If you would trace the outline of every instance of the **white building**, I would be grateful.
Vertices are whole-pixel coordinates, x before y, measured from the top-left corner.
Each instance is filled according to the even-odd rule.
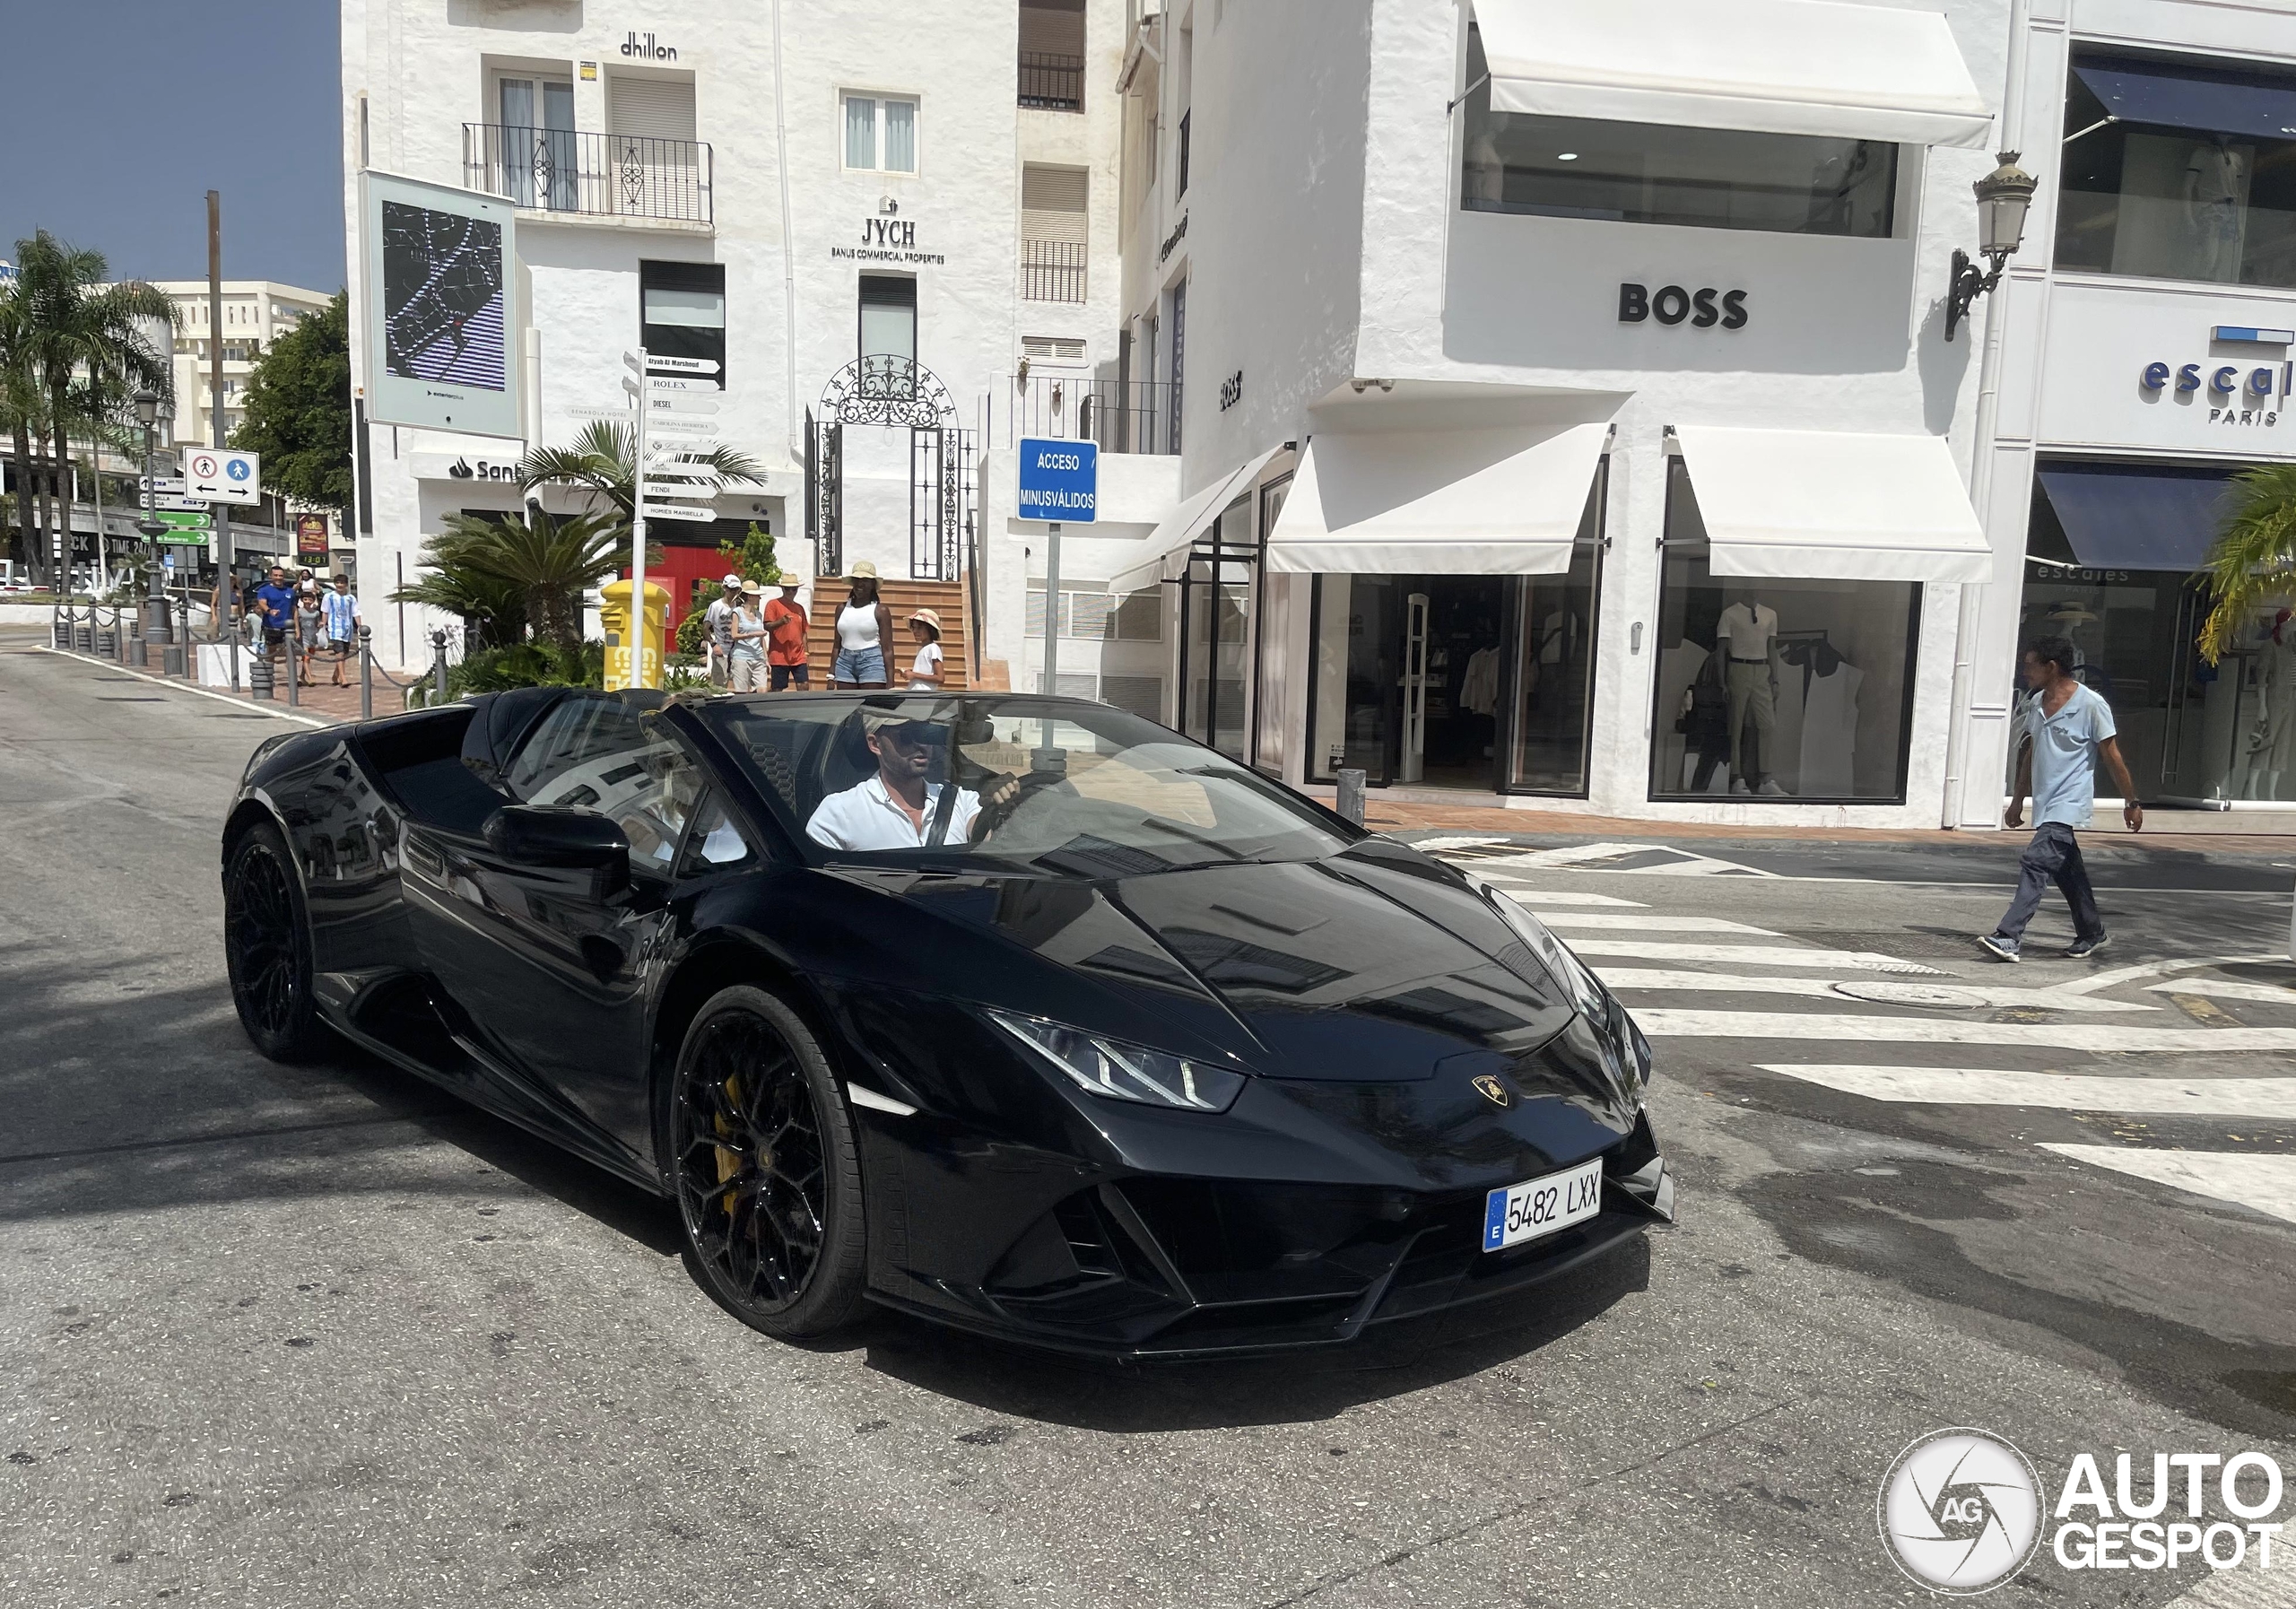
[[[1796,0],[1185,0],[1158,10],[1135,1],[1125,57],[1124,312],[1116,360],[1135,396],[1129,443],[1103,414],[1101,526],[1063,543],[1061,674],[1124,703],[1152,691],[1173,724],[1301,787],[1356,766],[1399,793],[1696,821],[1909,826],[1940,822],[1961,588],[1996,571],[1967,495],[1980,343],[1942,328],[1952,249],[1977,247],[1972,182],[1993,169],[2008,0],[1958,0],[1937,10]],[[1004,518],[1000,533],[1042,574],[1043,526]],[[1143,429],[1177,474],[1138,456]]]
[[[510,468],[528,440],[563,444],[589,419],[624,414],[622,352],[642,344],[721,363],[720,439],[765,465],[765,481],[718,498],[718,525],[659,526],[676,614],[722,566],[715,545],[759,522],[778,537],[784,567],[834,572],[866,559],[894,582],[892,599],[932,599],[956,634],[1017,653],[1019,584],[1011,587],[1012,630],[981,618],[988,578],[978,561],[981,432],[1004,430],[1023,361],[1088,370],[1118,318],[1116,77],[1124,41],[1121,0],[1049,0],[966,8],[963,25],[923,24],[914,8],[850,0],[791,4],[702,0],[641,13],[567,0],[343,0],[344,138],[354,310],[363,293],[356,179],[362,167],[515,199],[518,268],[512,310],[526,368],[526,439],[474,438],[378,424],[365,431],[361,585],[376,599],[417,566],[423,541],[449,512],[517,508]],[[378,652],[406,661],[428,657],[420,612],[374,609]],[[364,387],[371,358],[354,315],[354,386]],[[951,667],[995,682],[1002,666],[964,664],[952,646]]]
[[[224,280],[222,284],[224,422],[227,437],[240,423],[243,394],[257,358],[303,318],[323,310],[330,298],[324,293],[268,281]],[[212,445],[211,343],[218,337],[211,327],[209,286],[204,279],[153,282],[175,303],[177,317],[172,338],[175,413],[171,445]]]
[[[2227,476],[2243,468],[2296,458],[2296,422],[2288,410],[2296,336],[2296,15],[2278,7],[2225,7],[2181,0],[2030,0],[2022,13],[2004,137],[2041,181],[2021,251],[1996,297],[2000,340],[1998,422],[1979,491],[1997,560],[1975,618],[1965,784],[1947,800],[1951,819],[1984,824],[2007,764],[2011,682],[2019,641],[2042,631],[2068,636],[2084,661],[2082,676],[2109,700],[2141,796],[2227,806],[2245,829],[2296,830],[2296,633],[2274,608],[2246,624],[2238,651],[2209,668],[2193,648],[2205,601],[2186,581],[2214,535]]]

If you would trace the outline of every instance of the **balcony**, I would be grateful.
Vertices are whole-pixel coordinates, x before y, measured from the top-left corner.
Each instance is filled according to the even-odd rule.
[[[495,124],[465,124],[464,127],[465,176],[467,187],[509,199],[521,208],[569,215],[660,220],[708,226],[713,220],[711,147],[706,143],[583,131],[533,128]]]
[[[1083,59],[1081,56],[1022,50],[1018,59],[1018,103],[1019,107],[1075,112],[1083,111]]]
[[[1174,388],[1169,382],[1096,378],[1088,375],[1039,374],[1023,377],[1013,407],[1013,427],[1017,436],[1092,440],[1104,451],[1114,453],[1167,454],[1176,451],[1168,424],[1175,400]]]
[[[1081,304],[1086,300],[1087,248],[1083,242],[1034,239],[1024,239],[1022,244],[1021,291],[1022,300],[1031,301]]]

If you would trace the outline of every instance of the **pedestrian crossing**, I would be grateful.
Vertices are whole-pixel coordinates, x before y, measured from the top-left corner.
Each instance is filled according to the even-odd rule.
[[[1623,1001],[1663,1057],[1668,1042],[1725,1040],[1748,1048],[1748,1066],[1790,1083],[1890,1106],[2039,1110],[2107,1117],[2296,1125],[2296,987],[2213,973],[2234,961],[2275,963],[2293,986],[2296,971],[2283,956],[2189,957],[2007,983],[1999,978],[2041,970],[1997,968],[1971,949],[1957,970],[1870,946],[1887,940],[1867,930],[1842,947],[1760,925],[1764,899],[1749,889],[1726,918],[1658,908],[1691,896],[1617,883],[1617,894],[1586,891],[1588,873],[1703,876],[1771,874],[1657,844],[1595,844],[1523,851],[1502,839],[1462,838],[1421,846],[1464,865],[1552,927]],[[2038,1148],[2075,1162],[2296,1223],[2296,1153],[2036,1143]],[[2021,1068],[1957,1064],[2000,1057],[2090,1058],[2092,1067]],[[1861,1058],[1853,1047],[1892,1047],[1904,1063]],[[1916,948],[1937,960],[1952,948],[1932,938]],[[2211,1002],[2231,1002],[2249,1021],[2238,1021]],[[2216,1064],[2216,1057],[2242,1057],[2239,1069]],[[2292,1075],[2271,1075],[2275,1057]],[[1823,1046],[1851,1051],[1827,1058]]]

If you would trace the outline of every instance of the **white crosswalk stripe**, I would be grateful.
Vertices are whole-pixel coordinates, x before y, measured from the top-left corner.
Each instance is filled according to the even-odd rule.
[[[2059,980],[2010,983],[1975,954],[1958,974],[1883,951],[1829,947],[1726,918],[1670,913],[1651,903],[1553,886],[1562,878],[1583,884],[1593,874],[1770,874],[1656,843],[1603,843],[1524,852],[1487,839],[1459,845],[1457,859],[1535,914],[1597,971],[1657,1044],[1703,1039],[1773,1045],[1787,1054],[1752,1065],[1773,1076],[1884,1103],[2296,1124],[2296,1077],[2250,1076],[2196,1060],[2170,1065],[2205,1069],[2205,1074],[2109,1072],[1953,1066],[1957,1051],[1989,1047],[2031,1052],[2191,1057],[2296,1053],[2296,1026],[2255,1025],[2200,1005],[2210,999],[2296,1009],[2296,987],[2207,975],[2233,962],[2288,964],[2273,955],[2199,957],[2098,970]],[[2296,1222],[2296,1155],[2053,1143],[2043,1147],[2080,1163]],[[1788,1048],[1823,1044],[1907,1046],[1926,1065],[1801,1061]],[[1697,996],[1745,995],[1777,1003],[1763,1009],[1706,1009]]]
[[[1911,1103],[2008,1106],[2129,1114],[2244,1117],[2296,1121],[2296,1077],[2179,1079],[2164,1077],[2092,1075],[2008,1070],[1805,1064],[1761,1064],[1763,1070],[1872,1100]]]

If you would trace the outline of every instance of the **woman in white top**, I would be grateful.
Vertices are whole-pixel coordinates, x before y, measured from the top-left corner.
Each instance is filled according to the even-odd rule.
[[[912,691],[938,691],[942,684],[944,653],[940,644],[941,628],[936,612],[926,607],[914,612],[908,622],[913,640],[919,644],[914,657],[908,690]]]
[[[883,689],[890,686],[887,658],[891,638],[890,612],[878,597],[878,575],[874,564],[864,561],[855,564],[850,571],[848,598],[836,618],[837,648],[831,673],[832,684],[865,689]]]

